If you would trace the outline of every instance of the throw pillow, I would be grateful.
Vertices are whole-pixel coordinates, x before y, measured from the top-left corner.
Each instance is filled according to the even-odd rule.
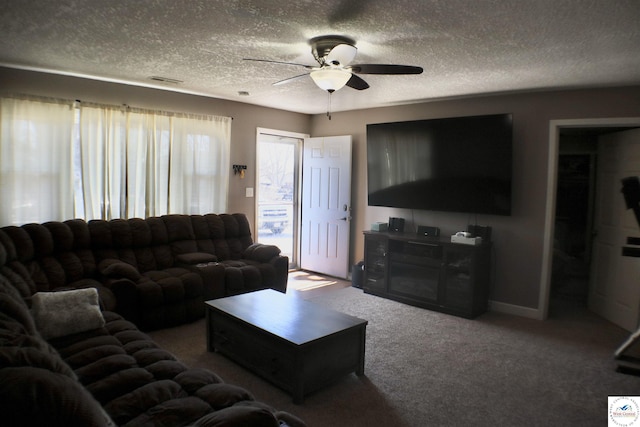
[[[32,296],[32,313],[38,329],[43,338],[48,339],[86,331],[103,327],[105,323],[99,304],[98,294],[96,288],[86,288],[73,290],[53,292],[38,292]]]

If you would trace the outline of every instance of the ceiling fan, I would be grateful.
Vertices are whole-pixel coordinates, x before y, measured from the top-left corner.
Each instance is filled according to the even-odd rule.
[[[369,88],[369,84],[356,74],[383,74],[387,75],[420,74],[424,71],[422,67],[405,65],[381,64],[351,64],[357,53],[354,40],[345,36],[335,35],[313,37],[309,42],[313,55],[319,66],[312,66],[303,64],[262,59],[245,58],[245,60],[291,65],[305,68],[308,72],[276,82],[273,85],[285,84],[304,77],[310,76],[319,88],[331,93],[345,86],[358,90],[363,90]]]

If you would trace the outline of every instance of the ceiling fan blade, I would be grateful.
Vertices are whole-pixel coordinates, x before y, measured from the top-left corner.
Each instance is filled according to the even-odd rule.
[[[370,87],[368,83],[364,80],[358,76],[354,74],[352,74],[350,79],[347,81],[346,86],[348,86],[354,89],[361,90],[362,90],[366,89]]]
[[[358,64],[350,67],[352,72],[363,74],[420,74],[424,71],[422,67],[403,65],[381,64]]]
[[[327,54],[326,63],[336,66],[340,65],[345,66],[352,62],[355,57],[357,53],[357,47],[347,44],[338,44]]]
[[[276,82],[271,85],[276,86],[277,86],[289,83],[303,77],[309,76],[309,73],[305,73],[300,75],[299,75],[281,80]]]
[[[269,63],[281,64],[288,65],[304,67],[306,69],[312,69],[315,67],[313,66],[303,64],[287,62],[270,60],[260,59],[247,58],[243,58],[243,60],[248,61],[262,62]]]

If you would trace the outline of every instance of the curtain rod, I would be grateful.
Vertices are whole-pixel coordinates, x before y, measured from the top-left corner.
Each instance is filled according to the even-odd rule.
[[[0,95],[4,98],[11,98],[30,101],[40,102],[44,102],[60,104],[67,104],[73,107],[74,101],[69,99],[49,97],[28,94],[12,93],[4,92]]]
[[[74,100],[61,98],[48,97],[35,95],[15,93],[4,93],[0,96],[4,97],[41,102],[45,102],[61,104],[67,104],[72,107],[80,105],[91,107],[120,110],[137,113],[156,114],[173,117],[195,118],[208,120],[215,119],[234,119],[233,117],[195,113],[180,112],[161,110],[148,109],[148,108],[133,107],[127,104],[123,104],[119,105],[98,103],[90,101],[83,101],[79,99]]]

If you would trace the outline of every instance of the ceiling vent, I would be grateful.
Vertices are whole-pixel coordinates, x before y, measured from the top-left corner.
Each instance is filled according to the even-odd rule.
[[[156,76],[151,76],[150,79],[154,81],[169,84],[174,84],[176,85],[182,83],[184,82],[181,80],[166,77]]]

